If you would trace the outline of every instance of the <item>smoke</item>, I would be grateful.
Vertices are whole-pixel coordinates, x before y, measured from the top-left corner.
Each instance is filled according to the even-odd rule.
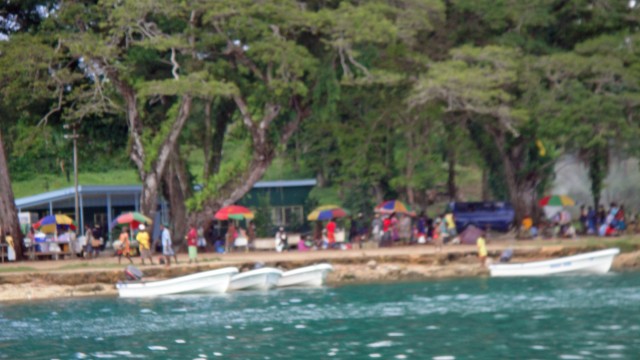
[[[608,175],[604,182],[603,189],[601,195],[601,204],[607,205],[612,202],[620,204],[624,204],[628,211],[632,211],[637,212],[640,202],[640,168],[638,159],[633,158],[624,160],[612,159]],[[552,187],[552,194],[558,194],[569,195],[576,201],[576,205],[593,205],[593,198],[591,194],[590,181],[588,175],[588,168],[573,155],[565,155],[558,160],[555,166],[555,178]]]

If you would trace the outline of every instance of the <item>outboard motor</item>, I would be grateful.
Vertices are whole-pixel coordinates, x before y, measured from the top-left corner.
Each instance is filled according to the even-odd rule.
[[[142,279],[143,275],[142,271],[132,265],[130,265],[125,268],[124,272],[127,279],[127,280],[134,281],[138,281]]]

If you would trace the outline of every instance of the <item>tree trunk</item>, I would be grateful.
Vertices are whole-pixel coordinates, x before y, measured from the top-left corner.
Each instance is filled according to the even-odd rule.
[[[104,64],[108,76],[113,82],[125,101],[127,118],[131,140],[130,158],[136,166],[143,185],[141,196],[141,211],[154,220],[157,210],[158,198],[161,188],[161,180],[171,155],[174,150],[180,134],[191,112],[192,104],[192,97],[184,94],[180,99],[180,106],[176,119],[165,119],[172,122],[169,131],[157,150],[155,159],[148,165],[147,153],[142,140],[143,126],[138,109],[137,96],[133,87],[128,83],[120,78],[118,71],[114,68]]]
[[[415,208],[415,194],[413,184],[413,179],[415,170],[416,162],[414,151],[415,151],[416,146],[412,132],[409,131],[404,133],[407,140],[409,150],[406,155],[406,166],[405,171],[407,200],[412,208]]]
[[[218,173],[222,160],[222,152],[227,125],[231,123],[235,110],[235,106],[234,102],[223,98],[220,105],[215,122],[215,127],[212,139],[211,140],[211,151],[209,159],[208,157],[210,171],[209,175]],[[205,179],[209,177],[206,175]]]
[[[447,154],[448,172],[447,185],[449,197],[450,201],[456,201],[458,197],[456,182],[456,174],[455,170],[456,162],[456,155],[454,146],[451,144],[449,144]]]
[[[277,144],[273,143],[269,134],[270,125],[280,113],[280,106],[272,104],[266,104],[260,121],[254,121],[244,98],[239,95],[235,95],[234,100],[242,116],[243,122],[251,134],[252,145],[253,149],[251,161],[245,170],[231,181],[223,185],[212,198],[205,200],[202,212],[196,215],[195,220],[200,221],[211,217],[221,207],[233,204],[249,192],[255,183],[261,179],[275,157]],[[286,144],[297,129],[302,120],[310,115],[310,108],[300,108],[296,101],[296,118],[285,125],[277,141],[281,144]]]
[[[482,185],[481,183],[482,188],[481,193],[482,201],[489,201],[490,199],[489,178],[489,173],[485,166],[482,169]]]
[[[191,186],[186,165],[182,159],[178,150],[173,152],[166,171],[163,177],[163,193],[166,199],[168,199],[170,207],[170,217],[172,225],[172,234],[176,245],[179,246],[183,244],[183,240],[188,228],[188,213],[186,205],[186,200],[192,195]]]
[[[212,141],[211,116],[211,112],[212,100],[206,100],[204,110],[205,115],[204,118],[204,123],[205,127],[202,142],[202,147],[204,155],[203,174],[203,179],[207,179],[212,172],[211,165],[212,150],[211,149],[212,145]]]
[[[505,180],[509,196],[509,199],[514,208],[515,214],[515,224],[520,224],[526,215],[537,217],[538,210],[536,205],[537,193],[537,186],[539,178],[539,174],[533,173],[524,174],[520,172],[522,166],[525,166],[525,160],[523,157],[525,153],[525,145],[528,140],[520,137],[515,144],[510,144],[507,149],[506,135],[503,131],[495,129],[488,129],[489,133],[493,136],[502,162]]]
[[[21,232],[18,216],[18,212],[15,203],[6,156],[1,131],[0,133],[0,223],[1,231],[0,238],[4,239],[4,235],[8,232],[11,234],[14,240],[14,247],[17,260],[22,260],[24,251],[22,231]]]

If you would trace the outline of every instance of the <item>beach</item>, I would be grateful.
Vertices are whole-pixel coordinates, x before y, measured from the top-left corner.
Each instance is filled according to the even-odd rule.
[[[332,286],[362,283],[385,283],[403,281],[419,281],[435,279],[474,277],[489,277],[488,269],[480,265],[476,255],[476,247],[471,245],[448,245],[439,250],[429,244],[398,247],[324,251],[256,252],[233,252],[228,254],[200,253],[198,264],[187,264],[187,254],[179,254],[179,264],[167,268],[157,263],[159,255],[154,256],[156,265],[141,266],[139,258],[134,258],[134,265],[143,271],[147,280],[163,279],[230,266],[238,267],[242,271],[253,268],[257,264],[277,267],[285,270],[325,262],[332,264],[334,269],[328,276],[327,283]],[[129,264],[125,258],[120,266],[116,258],[106,251],[98,259],[90,260],[77,259],[17,262],[0,264],[0,302],[18,302],[59,298],[75,298],[93,296],[117,296],[116,283],[125,280],[123,269]],[[503,249],[510,248],[514,250],[513,262],[544,260],[612,247],[621,247],[622,252],[614,261],[612,271],[631,271],[640,269],[640,238],[589,239],[556,241],[497,241],[488,246],[489,254],[495,263]]]

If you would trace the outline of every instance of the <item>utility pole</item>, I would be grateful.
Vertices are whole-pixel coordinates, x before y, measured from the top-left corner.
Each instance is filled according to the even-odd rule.
[[[67,130],[71,129],[73,133],[69,134],[65,134],[64,137],[66,139],[73,139],[73,159],[74,175],[75,197],[75,215],[74,219],[77,227],[79,225],[79,203],[78,180],[77,152],[77,140],[79,136],[77,133],[80,123],[78,122],[68,124],[64,124],[63,128]],[[82,229],[79,230],[82,231]]]

